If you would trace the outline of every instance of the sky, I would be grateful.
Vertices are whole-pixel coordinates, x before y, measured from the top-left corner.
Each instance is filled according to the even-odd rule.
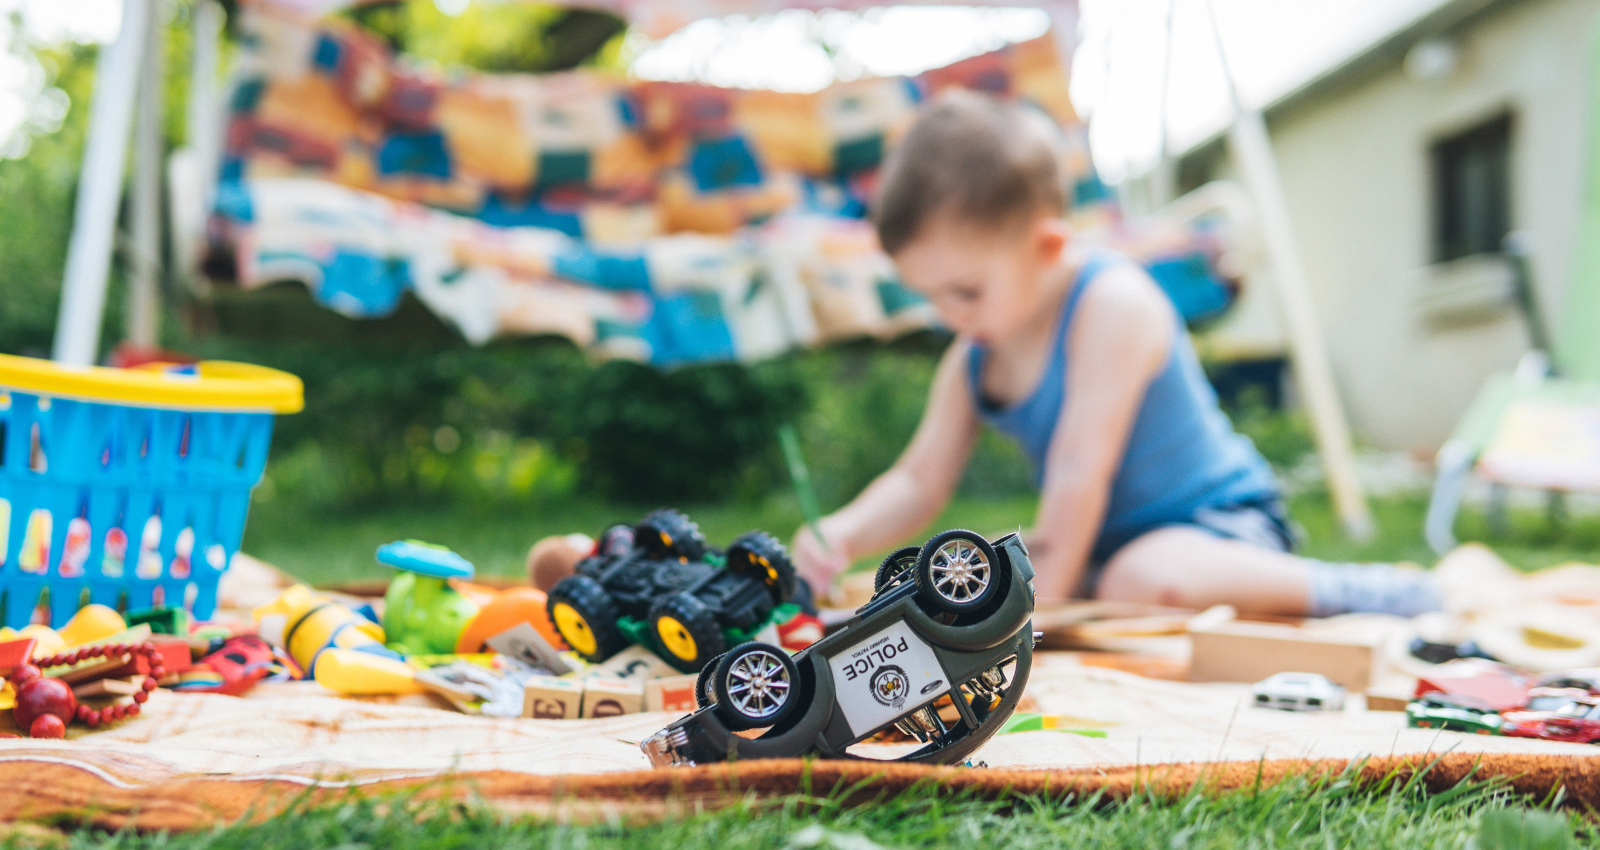
[[[1075,105],[1091,120],[1091,147],[1103,177],[1113,183],[1148,169],[1157,160],[1164,134],[1169,150],[1177,151],[1222,129],[1230,114],[1227,88],[1207,8],[1214,8],[1217,31],[1244,101],[1264,105],[1443,2],[1436,0],[1082,0],[1078,48],[1074,56],[1072,90]],[[727,18],[699,21],[654,44],[636,37],[634,72],[643,78],[688,80],[798,91],[816,91],[836,79],[913,73],[1043,33],[1050,23],[1044,13],[1030,9],[891,7],[856,13],[791,11],[759,19]],[[21,36],[37,42],[109,41],[120,26],[120,0],[0,0],[0,45]],[[14,52],[0,54],[0,154],[17,155],[16,131],[25,121],[44,128],[62,104],[50,96],[44,79]],[[20,12],[24,32],[12,33],[10,12]],[[464,0],[434,0],[446,11],[460,8]]]

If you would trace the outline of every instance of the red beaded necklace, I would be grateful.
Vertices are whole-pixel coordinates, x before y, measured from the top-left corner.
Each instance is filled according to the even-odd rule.
[[[88,659],[104,657],[114,658],[125,655],[141,656],[145,658],[148,672],[139,690],[131,695],[132,703],[114,703],[98,710],[79,703],[76,708],[75,718],[92,728],[139,714],[151,691],[158,686],[159,679],[166,674],[159,651],[153,643],[147,641],[139,644],[120,644],[98,645],[61,653],[33,661],[34,666],[40,670],[61,666],[73,665]]]

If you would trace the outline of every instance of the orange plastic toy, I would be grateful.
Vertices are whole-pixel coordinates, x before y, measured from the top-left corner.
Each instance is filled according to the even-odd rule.
[[[456,652],[462,654],[483,652],[487,639],[527,621],[537,632],[558,649],[565,649],[566,645],[554,628],[546,612],[546,594],[532,587],[513,587],[498,592],[481,607],[479,613],[464,628],[457,642]]]

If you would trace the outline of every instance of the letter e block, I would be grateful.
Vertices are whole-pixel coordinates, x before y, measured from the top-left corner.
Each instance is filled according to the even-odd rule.
[[[532,676],[525,685],[523,716],[538,719],[575,719],[580,717],[585,685],[579,680],[545,676]]]

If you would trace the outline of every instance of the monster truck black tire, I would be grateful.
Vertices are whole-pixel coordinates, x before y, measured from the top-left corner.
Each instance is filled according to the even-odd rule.
[[[798,581],[795,569],[783,544],[770,534],[762,531],[750,531],[736,538],[726,551],[726,567],[735,574],[761,581],[768,589],[775,604],[782,604],[793,599]]]
[[[652,607],[647,618],[650,639],[656,645],[662,658],[681,671],[688,673],[697,672],[704,668],[709,660],[723,652],[727,646],[714,612],[702,601],[689,593],[679,593],[659,600]]]
[[[634,526],[634,545],[644,551],[648,557],[659,559],[681,559],[689,561],[700,561],[706,553],[706,543],[697,525],[681,512],[671,509],[659,509],[648,514]]]
[[[629,643],[617,625],[619,615],[612,599],[598,582],[587,576],[577,575],[563,579],[552,588],[547,597],[547,614],[557,631],[573,650],[587,661],[598,664],[627,647]]]
[[[930,612],[957,614],[971,613],[982,609],[1003,592],[1006,576],[1000,568],[994,549],[985,538],[971,531],[957,529],[943,532],[930,539],[921,549],[916,565],[916,578],[919,602]]]
[[[605,529],[596,541],[594,555],[602,557],[623,555],[633,548],[634,531],[631,526],[624,524],[615,524]]]
[[[877,569],[874,579],[874,596],[881,595],[886,589],[899,584],[904,580],[912,577],[921,548],[914,546],[908,546],[897,550],[886,556]]]
[[[710,680],[715,699],[715,712],[727,727],[734,731],[780,725],[801,707],[801,685],[797,666],[783,648],[761,642],[748,642],[726,653],[717,664]]]
[[[695,690],[696,701],[699,708],[705,708],[715,703],[715,695],[711,688],[711,679],[717,665],[726,653],[722,653],[709,660],[698,675]]]

